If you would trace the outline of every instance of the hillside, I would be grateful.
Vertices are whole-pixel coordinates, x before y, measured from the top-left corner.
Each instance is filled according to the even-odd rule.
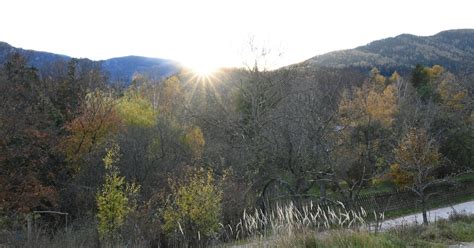
[[[457,74],[474,75],[474,29],[460,29],[444,31],[432,36],[418,36],[407,34],[375,41],[368,44],[351,49],[336,51],[313,57],[294,66],[301,68],[325,67],[342,69],[349,68],[365,72],[376,66],[385,75],[391,74],[395,70],[401,73],[408,73],[414,65],[419,64],[430,66],[438,64]],[[154,78],[160,78],[168,76],[178,71],[182,67],[177,62],[165,59],[134,56],[127,56],[98,61],[87,60],[93,63],[99,63],[112,81],[130,82],[135,73],[142,73]],[[27,57],[30,64],[42,71],[58,61],[68,61],[71,57],[52,53],[29,50],[14,47],[4,42],[0,42],[0,64],[4,62],[10,53],[18,52]]]
[[[130,81],[132,77],[135,73],[139,73],[147,75],[153,78],[160,78],[165,77],[177,72],[179,69],[179,64],[173,61],[164,59],[154,58],[135,56],[128,56],[124,57],[112,58],[111,59],[100,61],[104,70],[108,72],[112,80]]]
[[[444,31],[432,36],[418,36],[407,34],[403,34],[395,37],[374,41],[366,45],[351,49],[332,52],[311,58],[299,64],[298,66],[309,67],[319,66],[337,68],[353,68],[365,70],[369,69],[373,67],[378,67],[383,73],[387,74],[396,70],[400,72],[407,72],[416,64],[421,64],[427,66],[438,64],[453,72],[473,74],[474,62],[474,29],[461,29]]]
[[[85,59],[81,59],[93,63],[100,63],[103,69],[112,81],[122,81],[127,83],[130,82],[134,74],[137,73],[145,74],[153,78],[159,78],[168,76],[178,71],[180,67],[178,63],[171,60],[156,58],[152,58],[136,56],[127,56],[123,57],[113,58],[105,60],[95,61]],[[4,42],[0,42],[0,64],[4,63],[10,54],[17,52],[27,58],[29,64],[34,67],[38,68],[40,72],[46,70],[54,64],[60,61],[70,61],[71,57],[52,53],[23,49],[14,47]]]

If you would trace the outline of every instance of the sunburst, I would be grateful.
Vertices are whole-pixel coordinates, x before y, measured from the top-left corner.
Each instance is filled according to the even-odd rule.
[[[197,92],[203,93],[204,92],[212,93],[220,103],[221,101],[221,96],[216,88],[216,84],[218,84],[221,79],[219,78],[220,70],[215,67],[194,67],[189,69],[186,73],[187,79],[185,85],[190,88],[191,99],[193,99],[197,96],[196,93]]]

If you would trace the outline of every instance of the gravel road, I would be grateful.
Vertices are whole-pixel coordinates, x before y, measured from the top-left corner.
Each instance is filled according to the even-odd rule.
[[[455,211],[459,213],[463,213],[474,214],[474,201],[470,201],[463,203],[457,204],[450,207],[446,207],[442,208],[429,210],[427,213],[428,215],[428,220],[431,222],[441,219],[446,219]],[[384,221],[381,226],[382,230],[385,230],[394,227],[404,225],[409,225],[423,222],[422,213],[416,213],[418,214],[413,214],[389,220]]]

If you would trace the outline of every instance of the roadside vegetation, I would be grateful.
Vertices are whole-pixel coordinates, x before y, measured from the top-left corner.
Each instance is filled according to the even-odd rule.
[[[270,71],[261,60],[269,51],[252,48],[256,55],[255,63],[248,67],[222,70],[211,76],[197,75],[187,69],[166,78],[152,78],[137,74],[129,86],[110,81],[97,64],[75,59],[59,62],[46,71],[39,71],[28,64],[27,59],[18,54],[12,54],[0,68],[0,246],[71,247],[206,247],[255,238],[288,238],[288,243],[340,245],[349,244],[364,246],[395,245],[405,242],[397,232],[374,234],[362,230],[377,231],[389,201],[377,202],[374,197],[384,192],[404,192],[404,198],[396,199],[401,208],[408,206],[425,212],[434,201],[450,201],[454,187],[465,193],[472,177],[474,148],[472,78],[455,75],[440,66],[413,65],[411,73],[401,75],[395,71],[383,75],[377,68],[363,72],[346,69],[317,68],[309,70],[290,67]],[[408,242],[450,242],[446,237],[452,232],[453,241],[463,240],[472,224],[472,216],[416,229],[419,239]]]
[[[399,247],[445,247],[449,245],[453,245],[465,243],[474,243],[474,216],[470,215],[455,214],[447,220],[440,220],[427,226],[423,225],[402,226],[380,233],[368,232],[364,230],[337,230],[324,233],[306,232],[302,232],[293,236],[280,237],[276,240],[273,247],[338,247],[342,248],[345,247],[349,248],[356,247],[378,247],[382,248]]]

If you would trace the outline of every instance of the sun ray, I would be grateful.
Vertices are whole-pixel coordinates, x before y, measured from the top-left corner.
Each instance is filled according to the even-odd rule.
[[[187,79],[184,84],[184,87],[190,87],[190,102],[199,97],[195,94],[204,94],[207,92],[211,92],[212,97],[215,98],[218,104],[222,104],[222,100],[218,90],[217,90],[216,86],[220,81],[219,75],[222,71],[215,69],[211,71],[207,71],[204,74],[204,71],[200,71],[190,68],[185,71],[184,74]]]

